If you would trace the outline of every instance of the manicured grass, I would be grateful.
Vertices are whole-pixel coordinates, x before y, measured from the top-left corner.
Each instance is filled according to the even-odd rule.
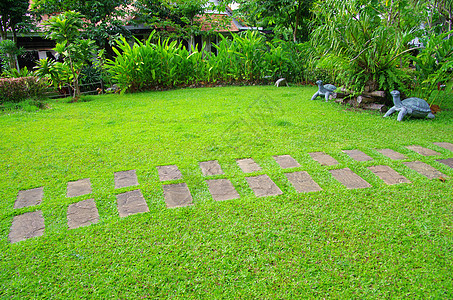
[[[444,110],[433,120],[408,120],[397,123],[395,115],[386,120],[376,113],[352,111],[332,102],[309,101],[315,87],[276,88],[270,86],[193,89],[125,95],[104,95],[82,103],[50,102],[51,109],[32,113],[16,113],[0,116],[0,298],[158,298],[314,298],[453,298],[453,194],[453,170],[435,160],[453,157],[453,153],[437,146],[432,142],[453,142],[453,103],[444,103]],[[113,172],[136,169],[140,187],[151,212],[122,218],[118,216],[115,195],[138,187],[114,189]],[[184,178],[174,182],[187,182],[194,200],[194,206],[174,209],[166,209],[156,166],[177,164]],[[240,195],[240,199],[217,202],[212,199],[197,163],[217,159],[226,175],[213,177],[230,179]],[[257,198],[249,187],[235,160],[251,157],[264,169],[252,175],[268,174],[284,193],[280,196]],[[46,227],[43,236],[12,244],[7,241],[13,216],[38,209],[42,210]],[[67,230],[66,211],[69,204],[94,197],[100,216],[100,223],[72,230]],[[429,180],[404,166],[401,161],[392,161],[374,150],[389,147],[407,156],[407,161],[419,160],[429,164],[448,176],[447,181]],[[327,170],[348,167],[373,186],[367,189],[347,190],[332,177]],[[322,188],[322,192],[298,194],[283,173],[306,170]],[[386,164],[409,179],[412,183],[388,186],[365,167]],[[44,186],[44,199],[38,207],[13,209],[18,191]],[[93,194],[66,199],[66,183],[83,178],[91,178]],[[323,151],[341,162],[337,166],[325,167],[312,160],[307,152]],[[289,154],[301,164],[300,168],[282,170],[271,156]],[[340,150],[359,149],[374,158],[372,162],[355,162]],[[407,149],[407,145],[420,145],[441,153],[441,157],[424,157]]]

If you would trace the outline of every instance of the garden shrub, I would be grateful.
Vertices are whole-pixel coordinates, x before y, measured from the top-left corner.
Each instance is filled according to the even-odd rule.
[[[22,77],[20,78],[4,78],[0,79],[0,103],[17,103],[24,100],[28,98],[40,99],[44,97],[47,91],[48,87],[48,81],[41,79],[36,78],[38,77]]]
[[[156,43],[152,42],[153,33],[145,42],[136,41],[132,47],[123,37],[117,42],[117,46],[113,49],[117,55],[114,60],[107,60],[106,68],[122,91],[134,91],[145,90],[157,87],[172,87],[180,85],[209,82],[239,82],[258,83],[269,77],[274,80],[284,76],[289,81],[302,81],[306,55],[300,45],[289,42],[279,41],[269,44],[259,32],[248,31],[237,35],[233,35],[233,39],[228,39],[220,34],[221,41],[214,46],[217,50],[217,56],[209,52],[200,52],[195,49],[188,50],[180,43],[168,39],[160,40]]]
[[[160,86],[171,87],[180,84],[187,84],[195,81],[196,65],[201,62],[197,61],[203,57],[197,54],[195,49],[191,55],[181,44],[176,41],[170,42],[170,39],[159,40],[157,44],[152,43],[151,40],[153,35],[151,35],[148,40],[143,43],[137,40],[132,47],[123,36],[117,43],[117,48],[112,48],[117,55],[114,60],[107,60],[106,67],[108,71],[112,74],[112,79],[115,80],[122,91],[126,90],[131,91],[145,90],[155,86]]]

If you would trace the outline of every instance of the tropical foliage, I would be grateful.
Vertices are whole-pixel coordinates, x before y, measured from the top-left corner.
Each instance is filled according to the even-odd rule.
[[[272,43],[266,41],[262,34],[254,31],[250,31],[239,35],[234,35],[231,40],[221,35],[221,41],[216,45],[217,55],[192,48],[188,50],[180,43],[166,39],[159,39],[157,43],[152,42],[155,33],[151,34],[147,41],[143,42],[137,40],[132,47],[125,38],[121,38],[114,50],[117,55],[114,60],[107,60],[107,68],[122,90],[134,91],[148,89],[154,87],[171,87],[183,84],[191,84],[205,82],[238,82],[257,83],[267,80],[273,80],[283,77],[295,81],[301,80],[302,68],[302,51],[296,46],[289,42],[279,41]]]
[[[360,91],[364,86],[369,86],[375,89],[391,90],[403,86],[402,79],[405,75],[400,69],[403,55],[411,50],[407,45],[413,38],[411,29],[404,30],[388,19],[383,19],[381,13],[375,9],[374,4],[362,5],[360,1],[353,1],[341,2],[329,0],[317,3],[315,7],[317,26],[312,35],[312,41],[320,56],[327,55],[333,69],[338,70],[336,79],[353,90]]]
[[[448,85],[450,90],[453,83],[453,38],[447,38],[453,31],[451,31],[438,35],[434,33],[423,38],[422,41],[425,46],[419,55],[410,57],[414,60],[417,73],[415,80],[419,96],[424,98],[429,99],[438,86],[443,85]]]
[[[17,55],[19,55],[23,53],[23,49],[17,47],[16,43],[12,40],[5,39],[5,40],[0,41],[0,52],[1,66],[4,73],[10,72],[10,71],[15,69],[19,69],[17,62]]]

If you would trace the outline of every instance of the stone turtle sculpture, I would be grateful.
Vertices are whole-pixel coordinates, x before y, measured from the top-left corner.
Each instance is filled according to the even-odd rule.
[[[315,100],[318,96],[324,96],[326,103],[329,99],[329,97],[333,92],[336,88],[335,86],[331,84],[327,84],[323,85],[323,81],[319,80],[315,83],[318,85],[318,91],[312,96],[311,100]]]
[[[429,104],[424,100],[420,98],[413,97],[405,99],[406,100],[401,101],[400,96],[400,91],[395,90],[390,93],[393,98],[394,105],[383,117],[388,117],[396,111],[400,112],[399,113],[396,121],[402,121],[406,115],[410,115],[414,117],[423,118],[425,117],[432,118],[436,117],[432,113]]]

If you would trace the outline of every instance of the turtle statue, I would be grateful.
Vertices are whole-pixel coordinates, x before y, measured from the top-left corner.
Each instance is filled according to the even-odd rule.
[[[383,116],[386,117],[397,111],[399,112],[397,119],[397,121],[401,121],[406,115],[410,115],[414,117],[423,118],[425,117],[432,118],[436,117],[432,113],[429,104],[424,100],[420,98],[413,97],[405,99],[406,100],[401,101],[400,96],[400,91],[395,90],[390,93],[393,98],[394,106]]]
[[[318,85],[318,91],[312,96],[311,100],[313,100],[317,98],[319,96],[324,96],[326,101],[326,103],[329,99],[329,97],[333,92],[336,88],[335,86],[331,84],[327,84],[323,85],[323,81],[319,80],[315,83]]]

